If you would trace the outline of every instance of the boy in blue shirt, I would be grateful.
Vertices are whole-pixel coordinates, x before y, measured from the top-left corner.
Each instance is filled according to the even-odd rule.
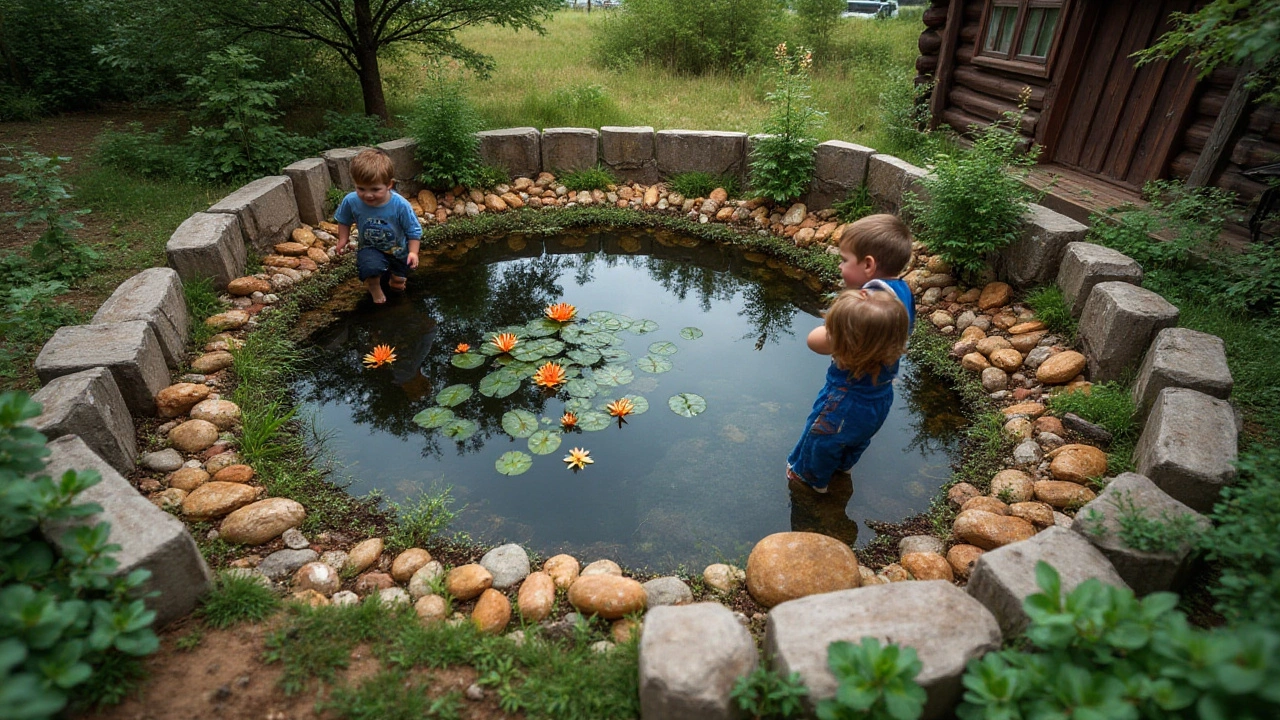
[[[375,304],[383,304],[387,299],[380,285],[383,275],[389,275],[388,286],[393,290],[404,290],[411,270],[417,267],[422,229],[408,201],[392,191],[394,184],[394,169],[388,154],[376,148],[361,151],[351,162],[350,172],[357,190],[346,195],[333,215],[339,227],[338,240],[335,249],[338,254],[345,252],[349,239],[351,224],[356,224],[359,234],[358,271]]]

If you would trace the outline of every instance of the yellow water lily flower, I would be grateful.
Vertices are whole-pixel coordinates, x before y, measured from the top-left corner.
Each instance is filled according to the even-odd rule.
[[[394,352],[394,347],[385,344],[375,346],[372,352],[364,356],[363,361],[367,368],[375,368],[380,367],[385,364],[391,364],[396,360],[396,356]]]
[[[593,464],[594,460],[589,457],[589,451],[581,448],[573,448],[563,460],[568,465],[568,469],[579,470],[584,469],[587,464]]]

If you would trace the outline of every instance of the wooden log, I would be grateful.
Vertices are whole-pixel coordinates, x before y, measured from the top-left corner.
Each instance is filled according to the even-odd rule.
[[[980,21],[982,17],[985,8],[985,4],[984,0],[973,0],[964,3],[963,18],[967,21]]]
[[[918,40],[918,49],[921,55],[929,55],[934,56],[938,55],[942,45],[942,36],[930,28],[921,33]]]
[[[1202,81],[1207,83],[1211,86],[1227,89],[1233,86],[1239,70],[1234,66],[1220,65]]]
[[[1202,151],[1212,130],[1214,123],[1214,119],[1210,118],[1198,118],[1195,122],[1188,126],[1184,133],[1183,142],[1186,149],[1198,154]]]
[[[945,2],[940,6],[934,6],[924,11],[922,18],[923,24],[927,27],[933,29],[938,29],[944,27],[947,19],[947,10]]]
[[[1176,156],[1171,163],[1169,168],[1170,176],[1176,179],[1183,180],[1190,175],[1198,159],[1198,153],[1187,150],[1184,150]]]
[[[1254,133],[1265,137],[1274,130],[1280,131],[1280,127],[1277,126],[1277,121],[1280,121],[1280,108],[1269,104],[1253,106],[1247,113],[1247,117],[1244,123],[1247,132]],[[1280,140],[1280,132],[1273,137]]]
[[[1252,168],[1263,165],[1280,162],[1280,143],[1270,142],[1257,135],[1249,134],[1240,139],[1230,150],[1229,161],[1244,168]]]
[[[950,104],[958,107],[973,115],[992,121],[999,119],[1004,112],[1017,109],[1016,101],[1009,101],[996,98],[962,87],[956,87],[949,94],[949,100]],[[1039,118],[1039,112],[1029,110],[1021,117],[1020,130],[1029,135],[1034,135],[1034,130]]]
[[[941,120],[953,130],[959,133],[969,135],[971,126],[984,126],[990,123],[982,118],[981,118],[968,113],[956,107],[949,107],[942,113]]]
[[[955,56],[956,66],[972,64],[975,51],[975,46],[971,44],[962,44],[955,50]]]
[[[1197,115],[1212,118],[1216,118],[1221,111],[1222,107],[1225,102],[1228,90],[1215,88],[1209,88],[1204,91],[1197,103],[1196,111]]]
[[[938,55],[921,55],[916,58],[915,67],[916,71],[922,75],[933,76],[936,72],[938,65]]]
[[[1266,185],[1253,181],[1241,174],[1242,168],[1237,165],[1229,163],[1223,168],[1218,176],[1211,184],[1237,193],[1239,202],[1249,203],[1266,189]]]
[[[968,43],[975,43],[978,33],[979,27],[979,23],[969,23],[962,26],[959,35],[960,41]]]
[[[930,126],[936,126],[947,102],[947,98],[952,82],[952,73],[957,63],[956,50],[958,42],[958,33],[963,21],[964,0],[950,0],[948,7],[948,18],[941,37],[941,44],[939,52],[939,64],[936,72],[935,85],[929,106],[930,118]]]
[[[1214,126],[1201,152],[1196,166],[1187,180],[1188,187],[1200,187],[1209,183],[1216,170],[1221,158],[1245,111],[1248,103],[1249,90],[1246,86],[1246,80],[1252,69],[1251,63],[1246,63],[1244,67],[1240,68],[1222,109],[1215,121]]]
[[[1024,88],[1030,87],[1031,91],[1028,104],[1031,109],[1043,110],[1045,87],[1035,83],[1044,83],[1045,79],[1017,78],[1009,78],[994,74],[985,69],[970,65],[956,67],[954,75],[955,83],[985,94],[1012,101],[1016,104]]]

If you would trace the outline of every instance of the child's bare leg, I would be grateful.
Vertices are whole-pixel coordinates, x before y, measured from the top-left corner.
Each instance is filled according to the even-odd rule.
[[[381,278],[378,276],[373,276],[363,281],[375,304],[384,304],[387,300],[381,286]]]
[[[393,274],[390,275],[389,286],[392,290],[401,291],[406,288],[407,278]]]

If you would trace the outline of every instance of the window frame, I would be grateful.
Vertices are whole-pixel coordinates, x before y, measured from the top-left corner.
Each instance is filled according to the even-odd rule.
[[[1060,48],[1073,0],[985,0],[982,17],[975,40],[973,64],[1006,70],[1019,74],[1045,78],[1049,77]],[[1042,58],[1019,54],[1031,9],[1059,9],[1059,14],[1046,55]],[[1001,53],[985,49],[987,35],[996,7],[1010,7],[1016,9],[1013,32],[1008,51]]]

